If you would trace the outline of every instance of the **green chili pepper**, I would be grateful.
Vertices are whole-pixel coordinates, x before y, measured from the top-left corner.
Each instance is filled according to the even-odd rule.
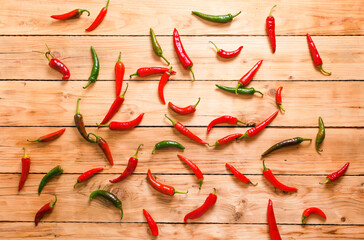
[[[263,153],[261,156],[265,156],[274,151],[283,147],[288,146],[295,145],[299,144],[304,141],[312,141],[312,139],[308,139],[299,137],[295,137],[295,138],[288,139],[275,144]]]
[[[42,179],[39,185],[38,190],[38,195],[40,195],[42,190],[48,181],[52,178],[63,173],[63,170],[60,165],[58,165],[48,172]]]
[[[321,152],[324,151],[319,149],[319,145],[322,143],[325,138],[325,128],[324,123],[321,117],[320,116],[318,120],[319,124],[319,130],[316,136],[316,148],[317,152]]]
[[[84,89],[88,87],[90,84],[95,83],[98,77],[99,73],[100,66],[99,64],[99,60],[96,52],[92,45],[91,48],[91,50],[93,61],[94,62],[90,77],[89,77],[88,81],[89,81],[87,85],[83,87]]]
[[[238,94],[246,94],[251,95],[255,93],[256,92],[262,95],[263,97],[263,93],[259,92],[261,91],[256,90],[253,88],[238,88],[237,91]],[[236,89],[236,88],[231,87],[223,86],[216,84],[216,88],[217,87],[223,90],[228,92],[235,93]]]
[[[90,195],[90,202],[96,196],[100,196],[106,199],[112,203],[113,205],[121,210],[121,220],[123,217],[123,213],[122,202],[113,194],[107,191],[103,190],[94,190]]]
[[[230,14],[231,13],[224,15],[213,15],[205,14],[200,12],[194,11],[192,11],[193,14],[206,20],[219,23],[224,23],[232,21],[233,19],[241,13],[241,11],[238,13],[234,15]]]
[[[153,49],[157,56],[161,57],[166,61],[169,66],[170,64],[170,62],[163,56],[163,52],[161,47],[156,38],[156,36],[152,28],[150,28],[150,33]]]
[[[163,140],[165,141],[158,142],[155,146],[152,152],[153,155],[156,149],[159,149],[169,147],[177,147],[175,148],[185,149],[185,147],[181,144],[175,141],[169,140]]]

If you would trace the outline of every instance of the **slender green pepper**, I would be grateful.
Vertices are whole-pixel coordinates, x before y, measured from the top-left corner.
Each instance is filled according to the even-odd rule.
[[[262,95],[263,97],[263,93],[259,92],[261,91],[255,90],[255,89],[251,87],[252,88],[238,88],[237,91],[238,94],[246,94],[251,95],[255,93],[256,92]],[[217,87],[225,91],[229,92],[234,93],[236,92],[236,88],[231,87],[223,86],[216,84],[216,88]]]
[[[213,15],[205,14],[200,12],[194,11],[192,11],[193,14],[206,20],[218,23],[224,23],[232,21],[233,19],[241,13],[241,11],[234,15],[230,14],[231,13],[224,15]]]
[[[319,149],[319,145],[322,143],[325,138],[325,128],[324,123],[321,117],[320,116],[318,120],[319,126],[319,130],[316,136],[316,148],[317,152],[321,152],[324,151]]]
[[[91,50],[93,61],[94,62],[93,65],[90,77],[89,77],[87,85],[83,87],[84,89],[88,87],[90,84],[95,83],[98,77],[99,73],[100,66],[98,57],[96,52],[92,45],[91,48]]]
[[[161,47],[156,38],[156,36],[152,28],[150,28],[150,33],[153,49],[157,56],[161,57],[166,61],[169,66],[170,64],[170,62],[163,56],[163,52]]]
[[[86,131],[83,119],[83,115],[81,113],[80,115],[79,106],[79,102],[81,99],[82,98],[78,98],[77,103],[76,110],[76,114],[74,116],[74,120],[76,127],[83,138],[89,142],[94,143],[96,143],[96,140],[91,139],[88,135],[87,131]]]
[[[155,150],[158,149],[169,147],[174,147],[182,149],[185,149],[185,147],[181,144],[175,141],[169,140],[163,140],[165,141],[158,142],[153,149],[152,154],[154,154]]]
[[[100,196],[106,199],[111,202],[114,206],[120,209],[121,213],[121,220],[123,217],[123,213],[122,202],[113,194],[107,191],[103,190],[94,190],[90,195],[90,202],[96,196]]]
[[[299,144],[304,141],[312,141],[312,139],[303,138],[299,137],[295,137],[295,138],[288,139],[275,144],[263,153],[261,156],[265,156],[274,151],[286,146],[296,145]]]
[[[42,179],[39,185],[38,190],[38,195],[40,195],[42,190],[48,181],[52,178],[63,173],[63,170],[60,165],[58,165],[48,172]]]

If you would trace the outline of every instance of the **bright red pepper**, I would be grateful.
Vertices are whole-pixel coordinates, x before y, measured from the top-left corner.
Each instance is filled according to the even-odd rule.
[[[124,180],[125,179],[134,172],[136,168],[138,163],[138,159],[137,155],[140,148],[144,144],[140,144],[137,149],[135,154],[131,157],[129,159],[128,164],[126,168],[120,176],[112,180],[109,180],[109,182],[114,183],[116,183]]]
[[[178,130],[181,133],[189,138],[191,138],[190,139],[202,144],[208,144],[208,143],[204,141],[194,134],[181,123],[173,120],[170,118],[165,114],[165,117],[170,120],[173,125],[177,131]]]
[[[123,63],[122,61],[121,63],[121,53],[120,51],[118,60],[116,63],[114,69],[115,73],[116,85],[116,96],[117,98],[120,96],[123,83],[123,80],[125,72],[125,67]],[[123,96],[125,93],[122,95]]]
[[[90,12],[88,10],[84,9],[75,9],[67,13],[58,15],[52,15],[51,18],[59,20],[66,20],[74,18],[77,18],[81,16],[83,12],[87,12],[88,16],[90,16]]]
[[[96,141],[108,160],[108,161],[112,167],[114,165],[113,158],[110,149],[106,140],[99,136],[93,133],[89,133],[87,136],[89,139],[89,135],[92,135],[96,137]]]
[[[100,10],[99,14],[98,15],[92,24],[86,29],[84,30],[87,31],[91,31],[95,29],[103,20],[107,13],[108,9],[109,1],[111,0],[108,0],[106,6]]]
[[[176,28],[175,28],[173,33],[174,47],[179,59],[183,66],[186,70],[190,70],[193,76],[193,82],[195,79],[194,73],[192,69],[193,65],[193,63],[189,57],[188,56],[183,46],[178,32]]]
[[[263,160],[263,174],[266,179],[275,187],[283,191],[288,192],[293,192],[298,190],[298,189],[293,187],[289,187],[283,184],[276,179],[274,175],[270,169],[266,168],[265,164],[265,160]]]
[[[165,84],[166,84],[170,77],[172,68],[171,66],[168,71],[164,72],[159,82],[158,89],[158,94],[160,99],[163,104],[165,104],[164,91]]]
[[[158,236],[158,227],[156,223],[149,213],[144,209],[143,208],[143,213],[146,219],[153,236]]]
[[[261,60],[257,62],[252,69],[249,70],[239,81],[235,90],[236,95],[237,93],[237,89],[240,87],[244,87],[249,84],[250,81],[252,80],[263,61],[264,60]]]
[[[269,16],[266,19],[266,30],[268,34],[271,45],[272,51],[274,54],[276,50],[276,44],[275,27],[275,19],[272,15],[272,13],[273,9],[278,5],[275,5],[271,8]]]
[[[197,103],[194,105],[190,105],[186,107],[179,107],[170,102],[168,104],[169,107],[175,112],[182,115],[186,115],[192,113],[194,113],[196,110],[196,108],[200,101],[200,97],[199,96]]]
[[[170,70],[168,69],[170,68],[160,67],[143,67],[145,68],[140,68],[134,73],[130,75],[130,79],[132,76],[136,76],[143,77],[148,76],[154,74],[162,74]],[[170,74],[175,74],[176,72],[172,70],[171,70]]]
[[[276,103],[278,106],[280,110],[285,111],[283,107],[282,106],[282,98],[281,94],[283,87],[279,87],[276,92]]]
[[[230,170],[234,175],[237,178],[244,183],[248,184],[250,183],[255,186],[259,185],[257,184],[259,183],[254,184],[244,175],[236,169],[231,165],[228,163],[226,163],[226,167],[230,169]]]
[[[214,45],[217,51],[217,53],[220,57],[227,58],[232,58],[238,55],[241,51],[243,47],[244,46],[241,46],[237,49],[233,51],[227,51],[220,49],[211,41],[208,41]]]
[[[89,170],[80,175],[77,180],[75,184],[74,183],[74,188],[75,188],[77,184],[86,180],[90,178],[96,173],[104,170],[104,168],[96,168]]]
[[[217,124],[222,123],[237,124],[238,122],[244,124],[246,124],[245,123],[239,120],[235,117],[230,116],[226,115],[225,115],[211,121],[208,126],[207,129],[207,133],[209,133],[212,127],[216,125]]]
[[[224,137],[218,140],[212,145],[207,145],[210,147],[218,146],[227,144],[228,143],[244,135],[240,133],[234,133],[236,134],[231,134]]]
[[[347,162],[342,168],[335,172],[330,174],[326,177],[326,181],[323,183],[320,184],[327,184],[327,183],[335,181],[337,179],[343,175],[346,171],[349,166],[350,162]]]
[[[23,187],[25,182],[28,176],[30,168],[30,159],[27,155],[26,153],[26,149],[24,148],[23,147],[24,153],[24,155],[22,159],[22,170],[20,179],[18,189],[19,192]]]
[[[52,212],[53,209],[57,201],[57,197],[58,196],[54,195],[55,197],[55,201],[53,203],[49,203],[45,204],[42,208],[39,209],[35,216],[35,221],[34,219],[35,225],[36,226],[37,226],[39,222],[43,217],[46,213],[48,213]]]
[[[203,182],[204,179],[203,175],[201,171],[196,164],[192,162],[192,161],[181,155],[177,154],[178,157],[189,166],[196,176],[199,181],[200,185],[199,184],[199,189],[201,189]]]
[[[35,140],[29,140],[29,139],[26,141],[31,142],[48,142],[56,139],[62,135],[65,131],[67,129],[63,128],[55,132],[42,136]]]
[[[277,225],[274,213],[273,204],[271,200],[269,199],[267,210],[267,214],[269,229],[270,239],[273,240],[281,240],[281,238]]]
[[[302,215],[302,224],[307,224],[303,221],[312,214],[317,214],[321,216],[322,218],[326,219],[326,215],[325,214],[321,209],[315,207],[312,207],[305,209]]]
[[[156,190],[164,194],[172,196],[176,193],[182,194],[186,194],[188,193],[188,189],[186,192],[182,192],[175,190],[175,188],[171,186],[165,185],[161,183],[160,183],[154,179],[151,173],[150,169],[148,169],[148,171],[147,178],[152,187]]]
[[[190,219],[195,219],[200,217],[210,209],[216,203],[217,199],[216,192],[216,190],[215,187],[213,193],[210,193],[208,197],[206,199],[202,206],[187,214],[184,218],[184,222],[187,223],[187,220]]]
[[[323,69],[322,64],[323,66],[323,62],[313,41],[310,35],[307,32],[307,40],[309,47],[310,52],[315,66],[316,67],[324,74],[329,75],[331,75],[331,72],[327,72]]]
[[[127,130],[131,129],[135,127],[142,121],[144,114],[145,113],[142,113],[136,118],[130,121],[126,122],[118,122],[114,121],[110,122],[110,124],[99,125],[99,124],[96,126],[101,127],[109,127],[110,130]]]

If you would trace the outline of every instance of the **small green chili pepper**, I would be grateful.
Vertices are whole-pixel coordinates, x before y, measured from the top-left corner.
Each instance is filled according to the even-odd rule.
[[[88,84],[82,88],[86,89],[90,84],[95,83],[98,77],[99,73],[100,66],[99,64],[99,60],[96,52],[92,45],[91,47],[91,51],[94,64],[93,65],[92,69],[91,74],[88,80]]]
[[[322,143],[325,138],[325,128],[324,123],[321,117],[320,116],[318,120],[319,124],[319,130],[316,136],[316,148],[317,152],[321,152],[324,151],[319,149],[319,145]]]
[[[60,165],[58,165],[48,172],[42,179],[39,185],[38,190],[38,195],[40,195],[42,190],[48,181],[52,178],[63,173],[63,170]]]
[[[175,141],[169,140],[166,140],[162,141],[156,144],[152,152],[153,155],[156,149],[159,149],[169,147],[174,147],[182,149],[185,149],[185,147],[181,144]]]
[[[213,15],[205,14],[200,12],[194,11],[192,11],[193,14],[206,20],[219,23],[224,23],[232,21],[233,19],[241,13],[241,11],[238,13],[234,15],[230,14],[231,13],[224,15]]]
[[[106,199],[112,203],[113,205],[121,210],[121,219],[123,218],[123,214],[122,203],[115,195],[107,191],[103,190],[94,190],[90,195],[90,202],[96,196],[100,196]]]
[[[238,88],[237,91],[238,94],[246,94],[251,95],[255,93],[256,92],[262,95],[263,97],[263,93],[259,92],[261,91],[256,90],[253,88]],[[216,88],[217,87],[223,90],[228,92],[235,93],[236,89],[236,88],[229,87],[225,86],[223,86],[216,84]]]
[[[163,52],[161,47],[156,38],[156,36],[152,28],[150,28],[150,33],[153,49],[157,56],[161,57],[166,61],[169,66],[170,64],[170,62],[163,56]]]
[[[275,144],[263,153],[261,156],[265,156],[274,151],[283,147],[288,146],[295,145],[299,144],[304,141],[312,141],[312,139],[308,139],[299,137],[295,137],[295,138],[288,139]]]

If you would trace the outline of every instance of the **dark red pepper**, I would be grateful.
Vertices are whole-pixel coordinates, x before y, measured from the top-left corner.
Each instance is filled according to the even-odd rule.
[[[62,135],[65,131],[67,129],[63,128],[55,132],[42,136],[35,140],[29,140],[29,139],[26,141],[31,142],[48,142],[56,139]]]
[[[183,66],[186,70],[190,70],[193,76],[193,82],[195,79],[194,73],[192,69],[193,65],[193,63],[189,57],[188,56],[183,46],[178,32],[176,28],[175,28],[173,33],[174,47],[179,59]]]
[[[120,51],[118,60],[116,63],[114,69],[115,73],[116,85],[116,97],[118,98],[121,93],[122,86],[123,84],[123,80],[125,73],[125,67],[123,63],[122,61],[121,63],[121,53]],[[125,93],[121,96],[123,97],[125,94]]]
[[[112,155],[109,147],[105,139],[104,139],[100,136],[97,135],[93,133],[89,133],[88,136],[88,138],[90,134],[91,135],[95,136],[96,140],[96,141],[103,152],[107,158],[111,166],[115,165],[114,164]]]
[[[158,227],[156,223],[149,213],[144,209],[143,208],[143,213],[146,219],[153,236],[158,236]]]
[[[266,30],[268,34],[271,45],[272,51],[274,54],[276,50],[276,44],[275,27],[275,19],[272,15],[272,13],[273,9],[278,5],[275,5],[271,8],[269,16],[266,19]]]
[[[214,45],[217,51],[217,53],[220,57],[227,58],[232,58],[236,56],[240,53],[243,48],[243,46],[241,46],[237,49],[233,51],[227,51],[220,49],[211,41],[208,41]]]
[[[166,84],[169,79],[169,78],[171,74],[172,67],[170,67],[168,71],[164,72],[159,82],[158,89],[158,94],[160,99],[163,104],[165,104],[164,91],[165,84]]]
[[[276,179],[274,175],[270,169],[266,168],[265,164],[265,160],[263,160],[263,174],[266,179],[275,187],[283,191],[288,192],[293,192],[298,190],[298,189],[293,187],[289,187],[283,184]]]
[[[169,107],[175,112],[182,115],[186,115],[192,113],[194,113],[196,110],[196,108],[200,101],[200,97],[199,96],[197,103],[194,105],[190,105],[186,107],[179,107],[170,102],[168,104]]]
[[[269,199],[267,210],[267,214],[269,229],[270,239],[273,240],[281,240],[281,238],[277,225],[274,213],[273,204],[271,200]]]
[[[213,193],[210,193],[208,197],[206,199],[202,206],[187,214],[184,218],[184,222],[187,223],[187,220],[190,219],[195,219],[200,217],[205,213],[216,203],[217,199],[216,192],[216,190],[215,187]]]
[[[106,6],[100,10],[99,14],[98,15],[92,24],[86,29],[84,30],[87,31],[91,31],[95,29],[102,21],[106,15],[107,14],[109,2],[111,0],[108,0]]]
[[[144,114],[145,113],[143,113],[138,116],[138,117],[133,120],[126,122],[119,122],[113,121],[109,123],[111,124],[107,124],[101,125],[97,124],[98,127],[109,127],[110,130],[127,130],[131,129],[135,127],[142,121]]]
[[[231,165],[228,163],[226,163],[226,167],[232,172],[234,176],[244,183],[248,184],[250,183],[255,186],[259,185],[257,184],[259,183],[254,184],[243,174],[236,169]]]
[[[35,225],[36,226],[37,226],[39,222],[46,213],[48,213],[52,212],[53,209],[57,201],[57,197],[58,196],[54,195],[55,197],[55,201],[53,203],[49,203],[45,204],[42,208],[39,209],[35,216],[35,221],[34,219]]]
[[[322,218],[326,219],[326,215],[325,214],[321,209],[314,207],[310,207],[310,208],[305,209],[302,215],[302,224],[307,224],[304,222],[306,218],[310,216],[312,214],[317,214],[321,216]]]
[[[186,192],[182,192],[175,190],[175,188],[171,186],[166,185],[158,182],[154,179],[151,173],[150,169],[148,169],[147,179],[154,189],[164,194],[172,196],[176,193],[182,194],[186,194],[188,193],[188,189]]]
[[[22,170],[20,179],[18,189],[19,192],[23,187],[25,182],[28,176],[30,168],[30,159],[27,155],[26,150],[27,149],[23,148],[24,152],[24,155],[22,159]]]
[[[322,64],[323,66],[323,62],[313,41],[310,35],[307,32],[307,40],[309,47],[310,52],[315,66],[316,67],[324,74],[329,75],[331,75],[331,72],[327,72],[323,69]]]
[[[285,111],[283,107],[282,106],[282,98],[281,94],[283,87],[279,87],[276,92],[276,103],[278,106],[280,110]]]
[[[244,135],[240,133],[234,133],[236,134],[231,134],[224,137],[218,140],[212,145],[207,145],[210,147],[218,146],[227,144],[228,143]]]
[[[88,10],[84,9],[75,9],[71,11],[70,12],[58,15],[52,15],[51,18],[59,20],[66,20],[74,18],[77,18],[81,16],[83,12],[87,12],[88,16],[90,16],[90,12]]]
[[[342,168],[335,172],[330,174],[326,177],[326,181],[323,183],[320,184],[327,184],[327,183],[335,181],[337,179],[343,175],[346,171],[350,163],[351,162],[347,162]]]
[[[199,181],[200,185],[199,184],[199,189],[201,189],[203,182],[204,179],[203,175],[201,171],[196,164],[192,162],[192,161],[181,155],[177,154],[178,157],[189,166],[196,176]]]
[[[143,77],[148,76],[154,74],[162,74],[170,70],[168,69],[170,68],[160,67],[143,67],[145,68],[140,68],[134,73],[130,75],[130,79],[132,76],[136,76]],[[176,72],[172,70],[171,70],[170,74],[175,74]]]
[[[217,124],[222,123],[237,124],[238,122],[244,124],[246,124],[245,123],[239,120],[235,117],[230,116],[226,115],[225,115],[211,121],[208,126],[207,129],[207,133],[209,133],[212,127],[216,125]]]
[[[104,168],[96,168],[89,170],[80,175],[77,180],[75,184],[74,183],[74,188],[75,188],[77,184],[86,180],[90,178],[96,173],[104,170]]]
[[[237,93],[237,89],[240,87],[244,87],[249,84],[250,81],[252,80],[263,61],[264,60],[261,60],[257,62],[252,69],[249,70],[239,81],[235,90],[236,95]]]

